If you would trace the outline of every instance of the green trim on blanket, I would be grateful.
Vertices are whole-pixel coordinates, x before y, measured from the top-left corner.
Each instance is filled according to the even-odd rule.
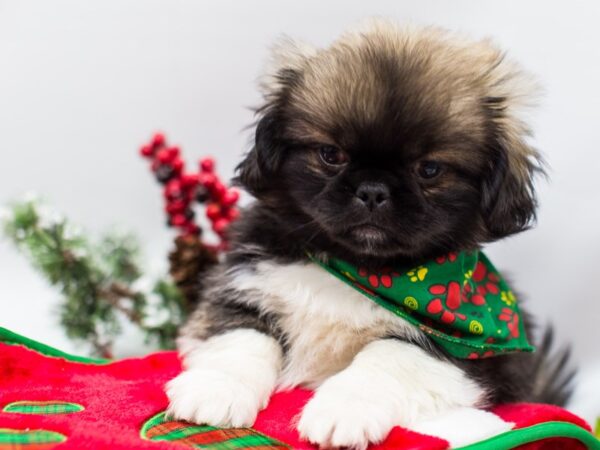
[[[106,364],[112,361],[105,359],[97,359],[73,355],[39,342],[13,332],[0,326],[0,342],[13,345],[22,345],[30,349],[51,357],[56,357],[65,359],[69,361],[87,364]]]
[[[568,422],[551,421],[553,422],[546,422],[523,428],[512,430],[477,443],[454,450],[508,450],[529,443],[550,438],[569,438],[577,440],[589,450],[600,450],[600,441],[584,428]]]

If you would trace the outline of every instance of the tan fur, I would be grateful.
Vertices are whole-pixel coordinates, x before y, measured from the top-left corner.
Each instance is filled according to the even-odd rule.
[[[530,131],[522,119],[526,108],[532,104],[538,89],[530,76],[525,73],[489,40],[473,41],[461,35],[432,27],[399,26],[386,20],[371,20],[362,26],[344,34],[327,48],[320,49],[286,38],[276,46],[271,64],[261,84],[267,102],[280,95],[282,90],[288,88],[281,78],[286,71],[299,74],[299,81],[289,90],[291,117],[299,117],[288,127],[294,137],[302,141],[328,143],[327,131],[336,124],[353,122],[367,124],[376,122],[378,113],[385,108],[384,81],[376,69],[380,61],[384,60],[397,67],[403,77],[403,86],[410,86],[410,92],[406,92],[407,107],[416,111],[425,109],[444,123],[450,140],[453,134],[461,130],[469,130],[470,139],[484,143],[487,121],[492,120],[502,131],[501,139],[509,150],[509,166],[516,180],[525,185],[529,182],[529,160],[538,158],[538,153],[526,142]],[[499,110],[501,114],[491,119],[482,114],[482,98],[500,99],[490,108]],[[450,158],[469,160],[472,165],[475,155],[465,155],[455,149],[447,149]]]

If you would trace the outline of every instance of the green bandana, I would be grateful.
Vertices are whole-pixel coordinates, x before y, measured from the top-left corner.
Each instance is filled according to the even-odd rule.
[[[482,358],[504,353],[535,350],[528,343],[516,298],[498,272],[482,252],[474,251],[447,254],[409,270],[387,267],[377,271],[370,271],[361,267],[356,267],[342,260],[332,259],[325,262],[312,259],[335,276],[378,304],[411,323],[427,334],[449,354],[457,358],[470,359]]]

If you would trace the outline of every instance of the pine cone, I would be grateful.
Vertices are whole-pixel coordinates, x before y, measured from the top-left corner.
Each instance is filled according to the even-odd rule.
[[[217,263],[217,257],[214,251],[204,245],[198,236],[192,235],[183,235],[177,237],[174,242],[176,247],[169,253],[170,268],[169,272],[174,282],[178,287],[187,301],[188,310],[191,310],[198,300],[202,279],[202,274],[209,268]]]

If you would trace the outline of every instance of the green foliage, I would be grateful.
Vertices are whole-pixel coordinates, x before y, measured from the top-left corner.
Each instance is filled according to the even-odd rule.
[[[144,331],[149,341],[153,341],[162,348],[171,348],[178,327],[185,317],[185,302],[177,287],[168,279],[158,279],[148,291],[136,287],[142,284],[142,271],[139,264],[139,248],[134,236],[115,233],[108,233],[93,243],[64,219],[53,213],[44,211],[44,207],[33,200],[13,204],[4,224],[4,233],[62,295],[63,299],[60,312],[60,321],[70,338],[92,343],[96,354],[105,357],[111,357],[114,338],[121,332],[120,324],[123,318],[131,322]]]

